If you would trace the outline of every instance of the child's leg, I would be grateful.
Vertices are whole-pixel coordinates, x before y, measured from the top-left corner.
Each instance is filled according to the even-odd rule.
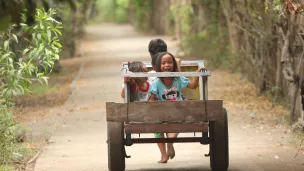
[[[172,159],[175,157],[175,152],[174,148],[173,143],[167,143],[167,147],[168,151],[167,152],[169,157]],[[167,137],[170,138],[176,138],[178,134],[179,133],[167,133]]]
[[[166,147],[165,143],[157,143],[158,146],[161,153],[161,160],[157,162],[160,163],[167,163],[167,162],[169,159],[168,155],[166,151]],[[164,138],[164,134],[160,133],[156,133],[154,134],[155,138]]]
[[[169,159],[169,157],[167,153],[166,152],[166,148],[165,143],[157,143],[158,146],[161,153],[161,160],[157,162],[160,163],[167,163],[167,162]],[[162,136],[161,138],[163,138]]]

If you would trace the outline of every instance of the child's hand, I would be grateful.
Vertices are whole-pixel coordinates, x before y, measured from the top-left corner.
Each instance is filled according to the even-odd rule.
[[[124,83],[126,83],[130,82],[130,77],[124,77]]]
[[[201,68],[200,68],[196,71],[198,72],[207,71],[207,69],[203,67]]]

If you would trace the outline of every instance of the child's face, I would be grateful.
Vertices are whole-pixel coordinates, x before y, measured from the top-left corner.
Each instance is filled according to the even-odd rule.
[[[168,54],[167,54],[163,56],[161,60],[161,72],[173,72],[174,66],[174,62],[172,56],[171,56]]]

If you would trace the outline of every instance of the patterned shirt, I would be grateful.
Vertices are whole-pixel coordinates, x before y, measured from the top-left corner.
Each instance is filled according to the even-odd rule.
[[[174,101],[178,100],[179,101],[183,100],[181,94],[182,96],[182,94],[181,90],[186,87],[188,86],[189,80],[188,78],[184,77],[175,77],[172,84],[170,87],[165,86],[161,80],[160,78],[156,78],[153,82],[151,86],[150,93],[155,94],[157,97],[157,99],[162,101],[165,100],[169,100]]]

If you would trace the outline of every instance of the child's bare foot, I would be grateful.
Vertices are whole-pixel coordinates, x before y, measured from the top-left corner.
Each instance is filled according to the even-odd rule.
[[[162,157],[160,161],[157,162],[159,163],[167,163],[167,162],[169,159],[168,155],[162,155]]]
[[[167,143],[167,147],[168,151],[167,150],[168,156],[171,158],[169,159],[173,159],[175,156],[175,151],[173,145],[173,143]]]

